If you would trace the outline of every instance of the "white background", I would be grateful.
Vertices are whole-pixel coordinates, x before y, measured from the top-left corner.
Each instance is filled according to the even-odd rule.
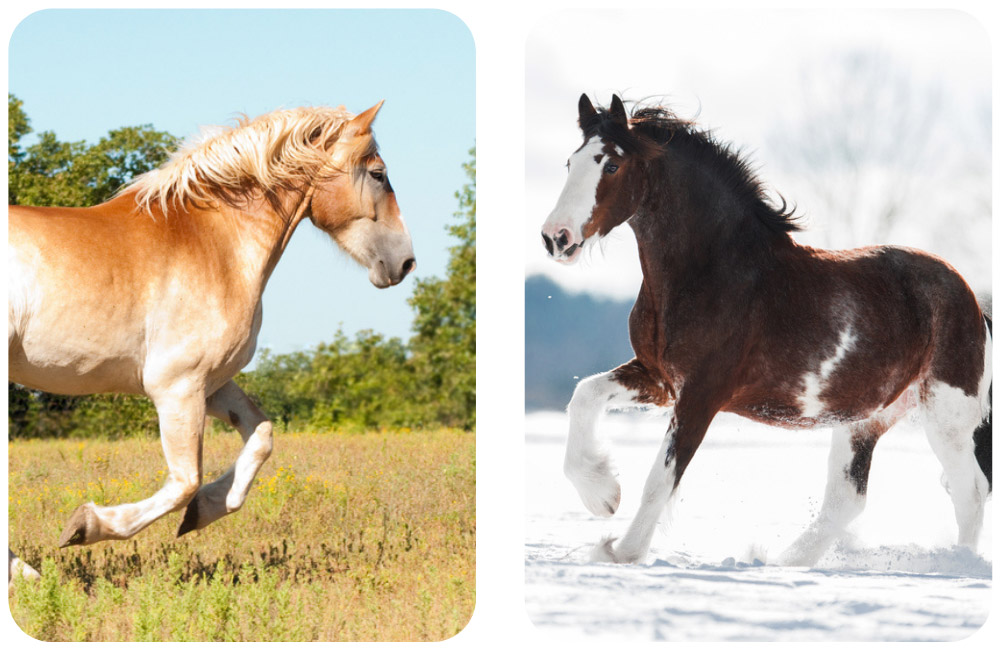
[[[524,609],[524,541],[523,286],[525,263],[524,219],[542,220],[544,215],[526,213],[524,195],[524,57],[526,38],[533,25],[563,6],[600,6],[604,3],[536,1],[530,2],[410,2],[398,0],[387,6],[448,9],[464,20],[474,35],[477,50],[478,248],[478,382],[478,530],[477,607],[471,623],[448,645],[463,648],[542,647],[543,638],[529,622]],[[42,646],[20,633],[7,614],[3,618],[5,647]],[[4,8],[7,32],[38,4],[22,2]],[[986,24],[995,43],[998,31],[995,16],[978,2],[959,5],[973,12]],[[994,614],[977,639],[997,638],[996,598],[994,594]],[[635,6],[688,7],[690,2],[640,2]],[[269,6],[253,2],[215,2],[214,6]],[[746,7],[748,3],[699,3],[703,7]],[[572,647],[595,647],[598,642],[580,637]],[[557,644],[547,637],[543,647],[568,647],[567,637]],[[300,2],[301,6],[338,6],[338,2]],[[379,2],[353,3],[347,6],[377,7]],[[838,7],[861,6],[859,2],[837,2]],[[136,5],[105,1],[104,7]],[[595,40],[594,48],[608,46]],[[18,646],[7,645],[14,638]]]

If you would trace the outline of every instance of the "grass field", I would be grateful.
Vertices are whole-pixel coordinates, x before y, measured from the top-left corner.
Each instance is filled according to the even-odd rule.
[[[55,547],[64,523],[75,507],[88,500],[107,505],[136,501],[152,494],[164,481],[165,465],[158,440],[91,441],[69,440],[21,440],[9,442],[9,523],[11,548],[43,573],[41,580],[16,580],[8,592],[13,618],[26,633],[41,640],[235,640],[279,641],[332,640],[440,640],[453,636],[467,624],[475,604],[475,433],[443,431],[354,434],[277,434],[273,456],[263,467],[243,509],[201,530],[175,539],[182,513],[172,513],[129,540],[59,550]],[[236,433],[206,434],[204,461],[207,481],[220,474],[236,458],[241,443]]]

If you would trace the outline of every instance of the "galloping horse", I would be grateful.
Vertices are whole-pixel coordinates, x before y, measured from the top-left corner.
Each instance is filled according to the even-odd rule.
[[[109,202],[83,209],[10,206],[9,214],[8,281],[9,298],[9,379],[34,389],[72,395],[119,391],[149,396],[156,408],[169,476],[156,494],[138,503],[108,506],[85,503],[74,511],[59,540],[60,547],[130,537],[169,512],[187,507],[177,535],[201,528],[242,507],[257,471],[272,452],[272,425],[231,378],[252,359],[262,318],[261,299],[266,283],[298,224],[306,216],[369,272],[369,280],[380,289],[399,283],[415,266],[411,242],[370,127],[382,102],[355,117],[341,108],[315,107],[276,111],[206,135],[177,151],[162,167],[140,176]],[[202,436],[206,412],[238,429],[245,444],[234,465],[215,481],[202,487]]]
[[[639,510],[621,541],[606,537],[591,553],[594,560],[631,563],[644,560],[656,525],[717,411],[731,412],[764,423],[791,428],[834,427],[824,500],[817,518],[780,558],[784,564],[813,565],[864,507],[872,452],[881,435],[910,411],[921,412],[932,449],[942,463],[958,523],[960,544],[975,547],[982,524],[984,504],[991,490],[991,325],[965,281],[946,262],[921,251],[885,246],[842,251],[819,250],[799,245],[788,235],[799,227],[785,204],[775,208],[743,158],[662,107],[638,108],[629,117],[618,95],[608,108],[596,109],[584,94],[577,105],[584,144],[569,157],[567,184],[542,229],[543,243],[552,259],[569,265],[579,259],[582,249],[626,221],[636,234],[643,281],[628,323],[635,358],[616,369],[580,381],[569,405],[569,431],[564,470],[592,514],[610,517],[620,504],[620,489],[608,456],[595,441],[596,418],[608,408],[647,405],[674,407],[668,430],[646,481]]]

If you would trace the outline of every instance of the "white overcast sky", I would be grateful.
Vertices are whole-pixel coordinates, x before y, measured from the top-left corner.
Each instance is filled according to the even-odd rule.
[[[526,272],[547,274],[565,288],[625,298],[635,296],[641,279],[632,231],[624,226],[611,234],[600,252],[572,267],[561,267],[545,258],[539,227],[553,206],[565,180],[565,159],[582,142],[575,123],[577,99],[582,91],[606,106],[615,92],[630,100],[663,95],[667,104],[684,117],[698,116],[698,123],[749,152],[763,180],[809,215],[808,197],[794,195],[795,180],[775,171],[774,153],[768,150],[767,135],[794,112],[802,75],[823,75],[823,64],[838,53],[868,48],[890,55],[915,78],[939,85],[946,100],[941,118],[960,127],[978,106],[988,105],[991,91],[991,51],[987,33],[974,17],[955,11],[878,11],[670,10],[562,11],[551,14],[529,33],[526,55]],[[947,257],[952,250],[951,260],[977,290],[990,287],[990,233],[988,220],[981,220],[977,232],[951,227],[952,234],[963,239],[952,247],[938,235],[911,233],[905,244],[921,245]],[[797,238],[811,244],[808,234]]]

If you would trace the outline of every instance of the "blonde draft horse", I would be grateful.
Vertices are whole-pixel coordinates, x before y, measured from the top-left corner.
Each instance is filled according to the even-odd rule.
[[[10,206],[8,257],[9,325],[9,379],[34,389],[69,395],[118,392],[149,396],[157,410],[164,454],[169,470],[165,483],[154,495],[137,503],[108,506],[86,503],[74,510],[59,540],[60,547],[131,537],[166,514],[187,507],[177,535],[200,529],[243,506],[255,475],[272,451],[272,425],[231,378],[252,359],[262,318],[261,298],[269,278],[298,224],[307,217],[368,271],[370,282],[381,289],[397,284],[415,267],[412,245],[370,127],[382,102],[354,117],[342,108],[315,107],[276,111],[202,136],[179,150],[162,167],[141,176],[106,203],[87,208]],[[237,428],[245,443],[235,463],[219,479],[202,486],[202,436],[206,412]],[[9,568],[27,574],[34,572],[9,551]]]

